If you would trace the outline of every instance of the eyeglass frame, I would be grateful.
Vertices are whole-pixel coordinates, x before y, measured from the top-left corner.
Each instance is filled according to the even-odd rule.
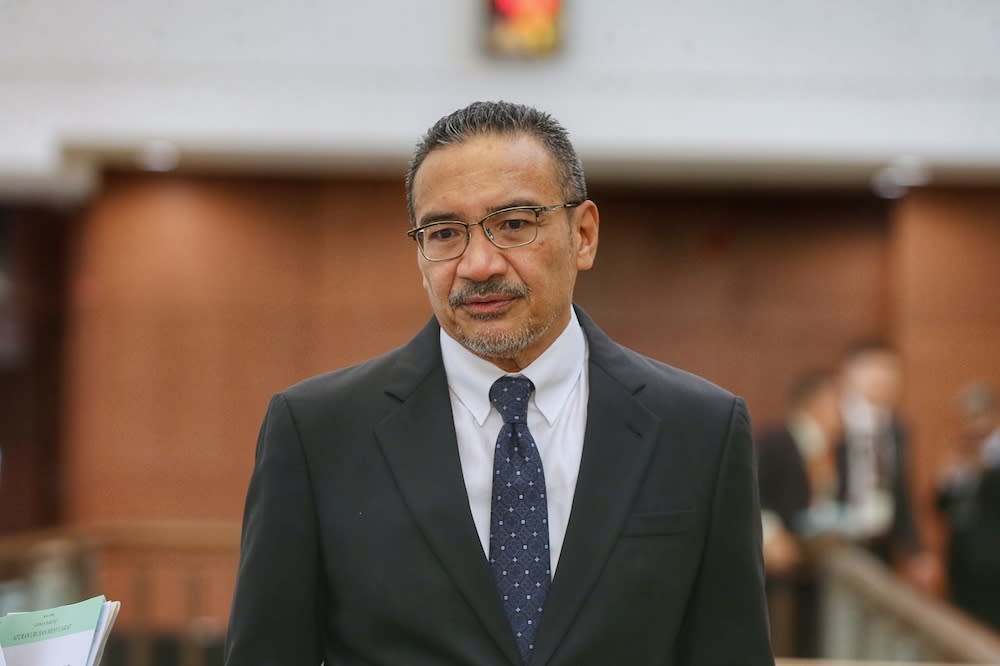
[[[481,227],[487,240],[498,249],[512,249],[529,245],[537,240],[541,213],[547,213],[562,209],[570,209],[583,205],[583,201],[569,202],[546,206],[513,206],[493,211],[483,217],[475,223],[467,223],[460,220],[438,220],[407,230],[406,235],[416,242],[418,249],[425,260],[435,263],[454,260],[463,256],[468,249],[472,234],[471,229],[476,226]],[[515,211],[531,211],[535,217],[535,233],[531,240],[514,245],[501,246],[483,224],[492,217]],[[421,243],[417,238],[418,234],[432,227],[443,224],[456,224],[464,226],[466,230],[465,245],[460,253],[452,257],[441,259],[432,259],[427,256]]]

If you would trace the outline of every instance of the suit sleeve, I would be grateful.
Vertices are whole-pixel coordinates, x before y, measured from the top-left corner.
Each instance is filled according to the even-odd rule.
[[[897,425],[893,433],[897,443],[896,450],[896,473],[893,482],[893,489],[895,508],[890,533],[894,554],[911,555],[918,553],[923,550],[923,546],[913,509],[912,502],[908,441],[907,432]]]
[[[277,395],[271,401],[258,438],[256,460],[249,486],[244,514],[240,561],[225,648],[227,666],[318,666],[322,660],[321,600],[326,586],[322,579],[315,508],[311,482],[298,431],[285,397]]]
[[[765,446],[757,446],[758,466],[758,486],[761,509],[771,511],[781,518],[783,527],[788,528],[792,525],[792,513],[789,508],[788,493],[785,482],[788,477],[787,470],[788,466],[782,458],[782,453],[779,447],[775,445]]]
[[[678,663],[688,666],[773,666],[774,661],[770,645],[761,540],[761,526],[756,467],[749,417],[743,400],[735,399],[724,446],[717,472],[704,551],[680,636]]]

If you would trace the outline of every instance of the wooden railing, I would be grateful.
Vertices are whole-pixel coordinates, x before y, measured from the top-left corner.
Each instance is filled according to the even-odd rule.
[[[1000,664],[1000,638],[990,629],[953,607],[926,595],[899,580],[878,560],[866,552],[855,548],[839,548],[824,554],[819,563],[823,602],[821,642],[821,655],[830,658],[928,661],[932,660],[979,664]]]
[[[164,522],[143,524],[122,523],[67,527],[0,538],[0,612],[27,609],[23,604],[41,607],[75,601],[90,595],[103,593],[123,601],[122,613],[113,633],[123,640],[128,666],[152,665],[154,639],[165,633],[180,642],[178,663],[182,666],[210,666],[206,647],[220,645],[238,556],[239,525],[234,523]],[[826,661],[778,660],[779,666],[839,666],[911,661],[927,666],[931,660],[953,664],[1000,664],[1000,642],[994,634],[958,611],[899,582],[881,563],[860,551],[846,547],[823,555],[819,567],[824,599],[821,648]],[[21,607],[3,608],[3,594],[13,598]],[[862,662],[849,659],[886,660]]]
[[[128,666],[148,666],[154,663],[154,644],[165,636],[179,642],[179,666],[209,666],[206,648],[221,645],[239,548],[239,525],[231,522],[160,522],[99,524],[38,531],[0,538],[0,612],[46,607],[71,602],[100,593],[123,601],[122,611],[111,636],[119,638],[119,650]],[[4,607],[4,596],[17,607]],[[207,598],[210,590],[223,600]]]

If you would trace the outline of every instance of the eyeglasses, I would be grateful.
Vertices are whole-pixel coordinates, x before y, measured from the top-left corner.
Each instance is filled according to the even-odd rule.
[[[508,249],[527,245],[535,241],[538,234],[540,214],[580,206],[580,201],[546,206],[520,206],[502,209],[493,212],[473,224],[450,220],[434,222],[408,230],[407,235],[415,240],[423,257],[429,261],[436,262],[451,260],[463,255],[471,239],[471,228],[477,226],[481,226],[488,240],[497,248]]]

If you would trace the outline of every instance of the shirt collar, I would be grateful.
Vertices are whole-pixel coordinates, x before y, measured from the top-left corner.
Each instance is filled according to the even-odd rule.
[[[492,406],[489,400],[489,389],[495,381],[506,374],[522,375],[531,380],[535,387],[533,402],[550,425],[555,421],[570,395],[583,370],[587,356],[586,340],[575,313],[571,308],[571,318],[563,332],[537,359],[518,373],[507,373],[491,363],[475,355],[447,334],[442,327],[440,334],[442,357],[450,389],[474,417],[478,425],[483,426]]]
[[[844,399],[842,405],[842,412],[845,428],[848,432],[860,435],[869,435],[877,433],[889,427],[891,420],[891,413],[887,410],[874,404],[857,394],[848,394]]]
[[[996,466],[1000,465],[1000,427],[997,427],[987,438],[982,445],[981,453],[983,461],[989,466]]]
[[[804,461],[809,461],[824,453],[828,444],[826,436],[822,429],[813,417],[803,411],[797,411],[788,419],[788,429],[793,438]]]

